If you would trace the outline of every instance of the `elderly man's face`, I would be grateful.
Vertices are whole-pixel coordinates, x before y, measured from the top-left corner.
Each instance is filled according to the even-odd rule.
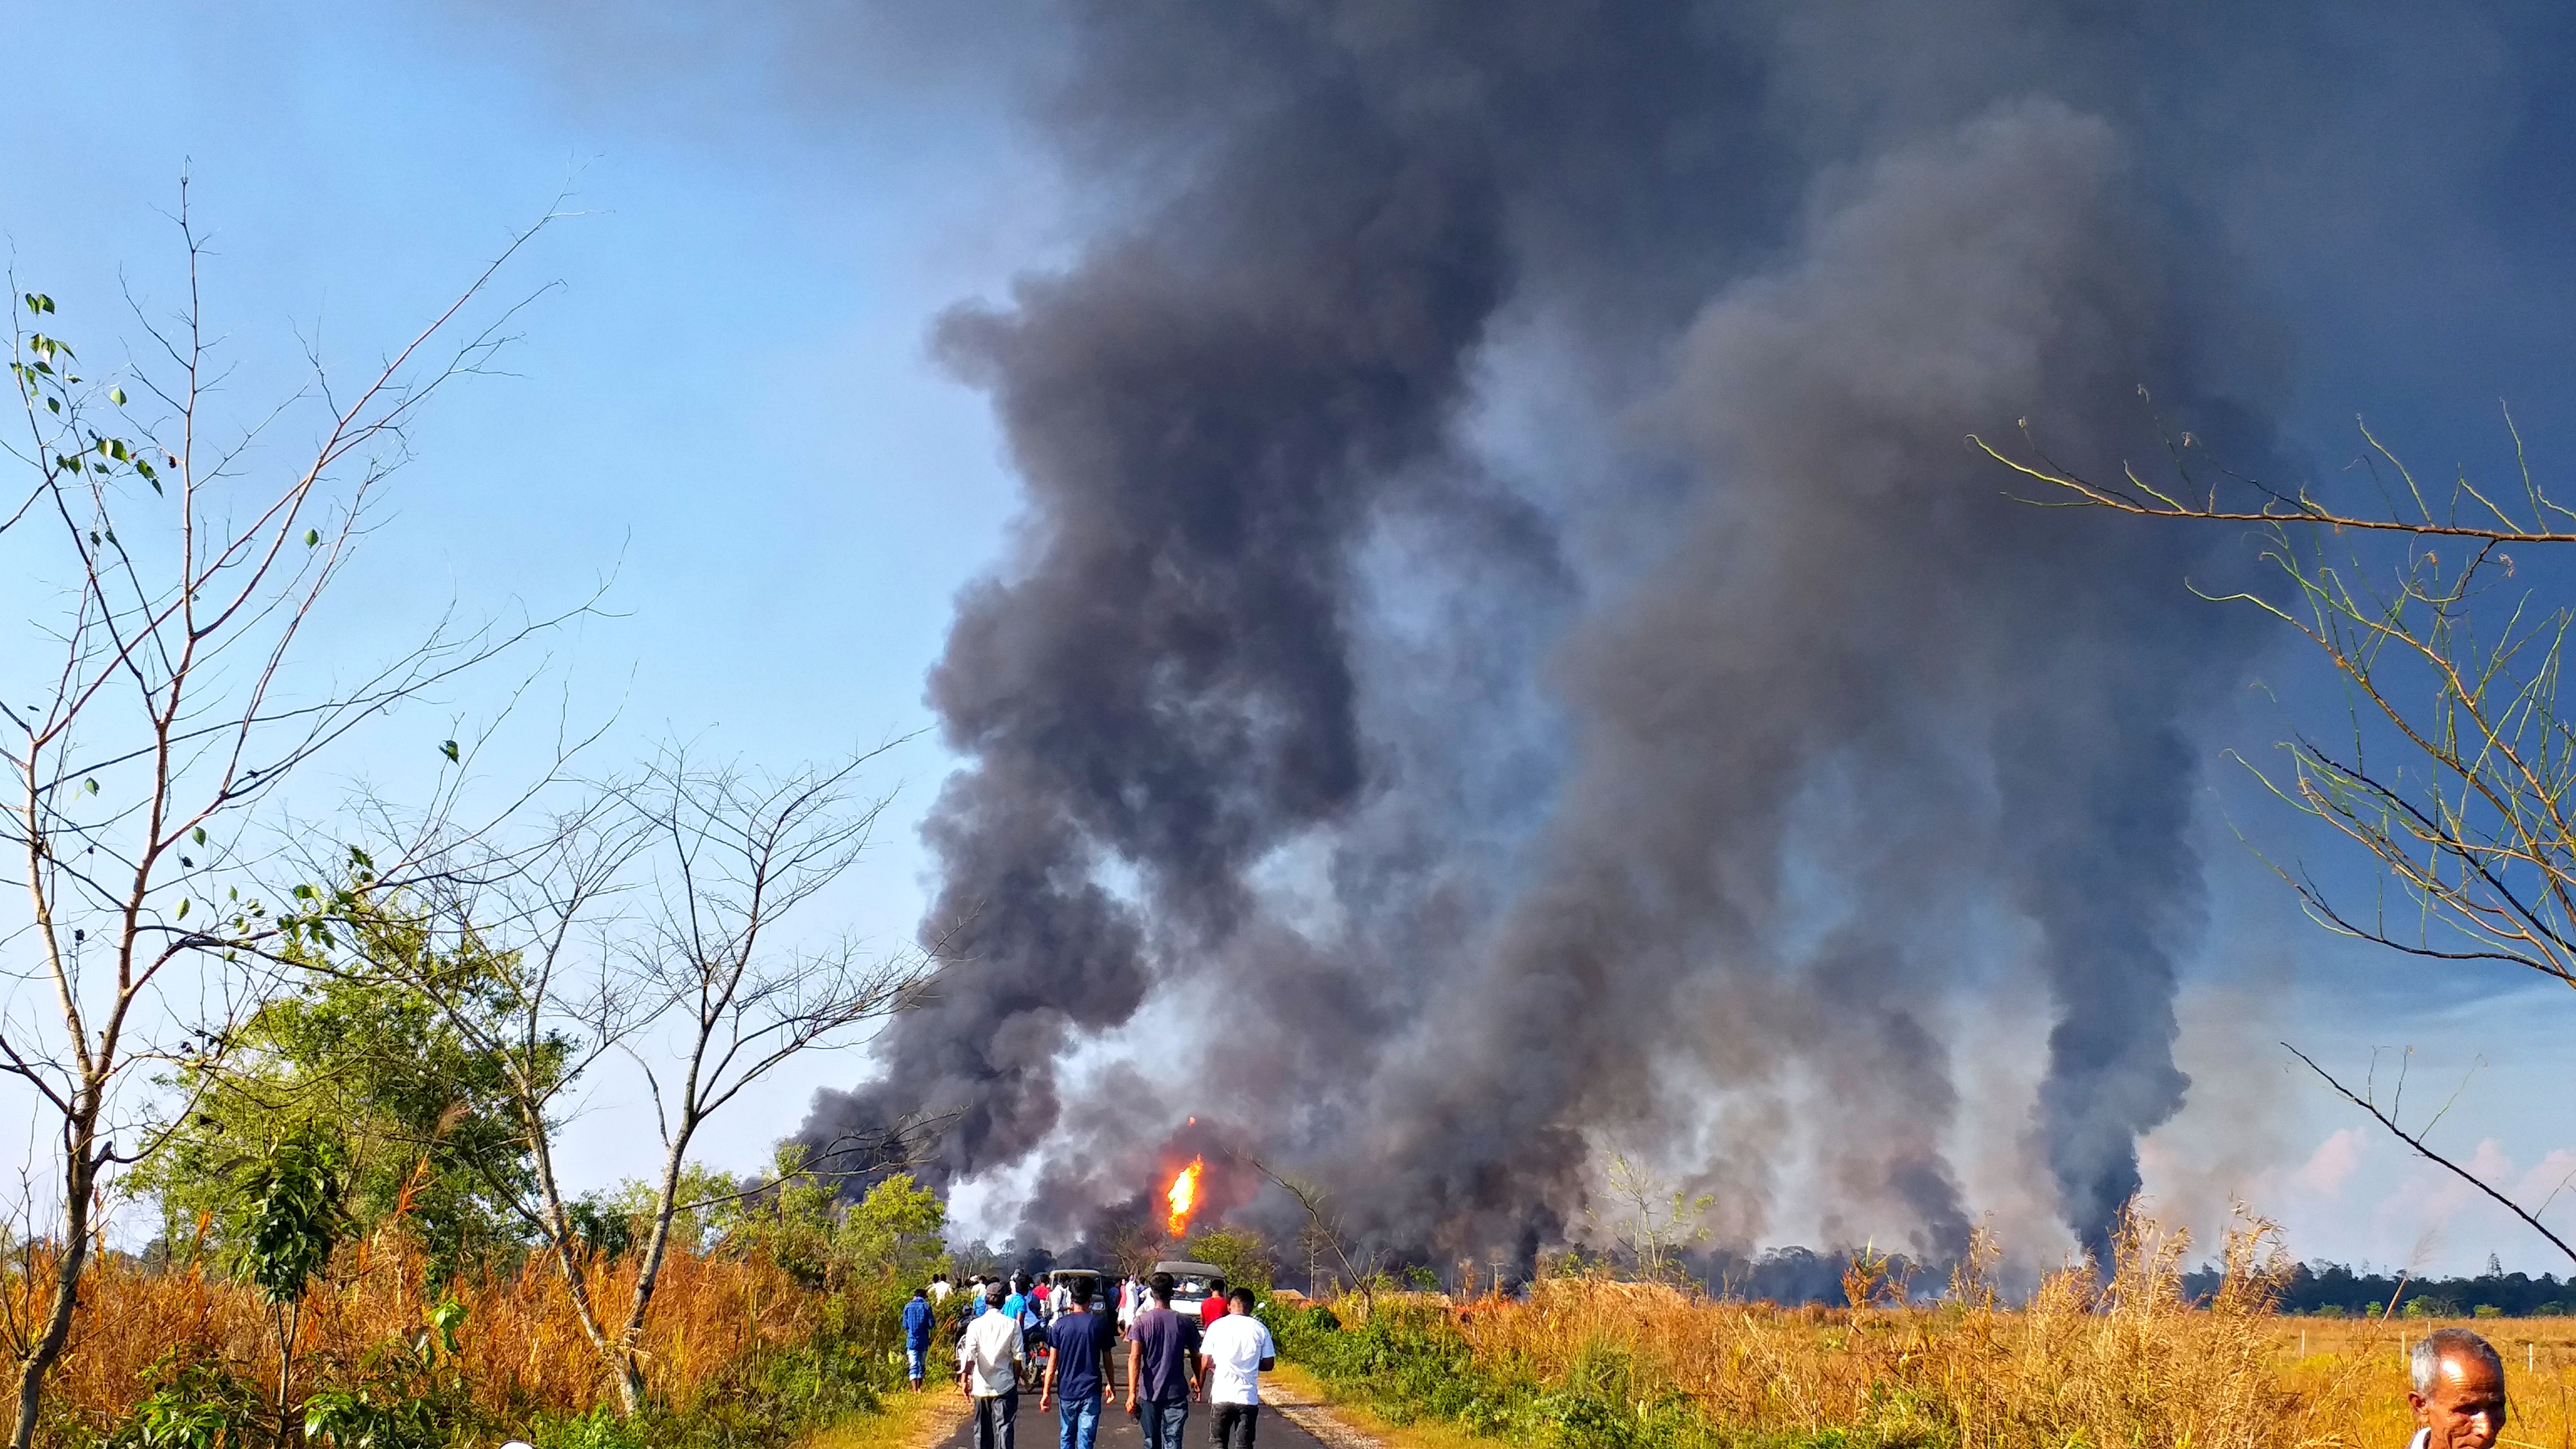
[[[2430,1431],[2427,1449],[2492,1449],[2503,1424],[2507,1402],[2500,1372],[2475,1358],[2444,1354],[2437,1362],[2433,1391],[2428,1395],[2410,1392],[2409,1399],[2419,1425]]]

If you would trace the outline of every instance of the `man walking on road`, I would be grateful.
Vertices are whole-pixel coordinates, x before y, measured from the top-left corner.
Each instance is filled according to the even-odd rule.
[[[1052,1395],[1060,1402],[1060,1449],[1094,1449],[1115,1328],[1110,1314],[1091,1311],[1093,1283],[1078,1279],[1064,1288],[1068,1302],[1046,1331],[1051,1353],[1041,1388],[1039,1410],[1045,1411]]]
[[[1214,1408],[1213,1449],[1254,1449],[1259,1411],[1258,1375],[1275,1367],[1276,1348],[1266,1326],[1253,1314],[1254,1296],[1248,1288],[1235,1288],[1231,1295],[1232,1312],[1207,1327],[1200,1350],[1201,1384]]]
[[[1157,1272],[1149,1282],[1153,1306],[1138,1315],[1127,1336],[1130,1343],[1127,1413],[1139,1416],[1146,1449],[1181,1449],[1190,1398],[1197,1390],[1197,1323],[1168,1307],[1176,1282],[1171,1274]]]
[[[927,1289],[918,1289],[905,1306],[902,1315],[910,1387],[915,1391],[923,1389],[925,1374],[925,1361],[930,1346],[935,1315]]]
[[[1006,1292],[998,1282],[987,1288],[986,1298],[990,1308],[969,1325],[959,1346],[959,1378],[961,1390],[972,1398],[975,1412],[974,1449],[1015,1449],[1015,1426],[1019,1369],[1026,1359],[1020,1325],[1015,1319],[999,1311]]]

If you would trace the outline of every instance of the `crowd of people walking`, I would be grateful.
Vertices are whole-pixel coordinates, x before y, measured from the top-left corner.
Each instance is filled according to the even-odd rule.
[[[1020,1391],[1035,1382],[1040,1413],[1055,1408],[1060,1424],[1059,1449],[1094,1449],[1104,1405],[1115,1392],[1114,1360],[1119,1343],[1127,1345],[1124,1410],[1139,1421],[1147,1449],[1181,1449],[1192,1402],[1205,1401],[1212,1406],[1211,1449],[1253,1449],[1259,1423],[1259,1376],[1275,1366],[1275,1343],[1254,1310],[1253,1291],[1215,1280],[1194,1314],[1171,1307],[1178,1284],[1170,1273],[1130,1276],[1102,1301],[1099,1282],[1088,1275],[1067,1275],[1042,1288],[1021,1274],[1006,1280],[975,1277],[959,1288],[941,1274],[913,1294],[902,1315],[909,1379],[914,1390],[923,1388],[934,1339],[944,1317],[953,1335],[957,1384],[974,1405],[974,1449],[1014,1449]],[[1044,1370],[1031,1368],[1042,1351]]]

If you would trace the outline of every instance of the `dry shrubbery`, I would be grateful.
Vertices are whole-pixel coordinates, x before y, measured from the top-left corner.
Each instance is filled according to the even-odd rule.
[[[2182,1448],[2189,1446],[2397,1446],[2409,1432],[2399,1347],[2431,1326],[2281,1319],[2271,1309],[2284,1264],[2270,1225],[2257,1223],[2224,1243],[2225,1287],[2195,1303],[2181,1289],[2186,1238],[2138,1220],[2121,1232],[2109,1281],[2077,1269],[2050,1275],[2025,1305],[2003,1307],[1984,1274],[1992,1249],[1984,1243],[1938,1305],[1791,1309],[1696,1299],[1668,1287],[1577,1277],[1542,1282],[1525,1300],[1444,1301],[1380,1297],[1372,1319],[1355,1298],[1336,1305],[1352,1322],[1336,1333],[1317,1315],[1286,1315],[1286,1351],[1315,1369],[1335,1392],[1398,1422],[1431,1418],[1508,1441],[1598,1449],[1687,1449],[1755,1443]],[[2513,1370],[2517,1443],[2558,1446],[2571,1440],[2558,1353],[2529,1351],[2540,1382],[2525,1370],[2524,1325],[2548,1335],[2575,1333],[2553,1321],[2516,1320],[2498,1337]]]
[[[381,1383],[416,1392],[427,1382],[466,1400],[483,1422],[517,1426],[539,1412],[561,1415],[609,1403],[614,1398],[599,1356],[582,1335],[558,1271],[536,1256],[515,1273],[460,1278],[440,1292],[424,1290],[424,1257],[406,1236],[390,1233],[342,1250],[304,1299],[293,1368],[296,1399],[313,1385]],[[152,1271],[130,1260],[111,1259],[97,1264],[84,1281],[74,1337],[56,1377],[47,1420],[67,1438],[100,1434],[121,1423],[181,1365],[215,1366],[274,1398],[280,1344],[270,1310],[253,1288],[202,1265]],[[685,1413],[707,1395],[729,1391],[764,1352],[812,1342],[848,1303],[801,1286],[761,1254],[703,1256],[682,1252],[666,1265],[642,1347],[655,1399]],[[597,1301],[619,1309],[632,1298],[632,1257],[595,1261],[589,1286]],[[465,1309],[449,1356],[430,1323],[443,1296]],[[41,1257],[33,1264],[40,1281],[50,1269]]]

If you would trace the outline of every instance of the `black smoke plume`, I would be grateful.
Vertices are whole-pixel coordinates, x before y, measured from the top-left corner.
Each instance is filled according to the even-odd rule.
[[[1897,1224],[1922,1255],[1955,1254],[1977,1213],[1958,1168],[1957,1022],[2036,981],[2049,1025],[2029,1046],[2030,1150],[2078,1240],[2097,1250],[2139,1179],[2135,1141],[2179,1108],[2173,964],[2198,924],[2193,721],[2242,672],[2250,637],[2181,587],[2215,568],[2193,537],[2018,504],[1972,432],[2103,470],[2161,449],[2161,424],[2223,434],[2244,462],[2268,446],[2264,378],[2239,363],[2240,309],[2161,115],[2225,36],[2149,7],[1562,4],[1562,0],[1070,4],[1068,77],[1041,114],[1105,219],[1079,259],[940,326],[940,355],[992,396],[1030,505],[1005,562],[966,593],[929,691],[962,768],[926,826],[942,872],[929,926],[960,958],[937,1004],[895,1025],[873,1083],[817,1100],[810,1139],[923,1114],[953,1118],[928,1172],[942,1184],[1038,1161],[1026,1235],[1059,1242],[1150,1205],[1170,1134],[1191,1113],[1261,1160],[1330,1187],[1353,1232],[1420,1257],[1515,1260],[1602,1231],[1609,1162],[1637,1162],[1714,1201],[1721,1237],[1751,1245],[1798,1202],[1842,1242]]]

